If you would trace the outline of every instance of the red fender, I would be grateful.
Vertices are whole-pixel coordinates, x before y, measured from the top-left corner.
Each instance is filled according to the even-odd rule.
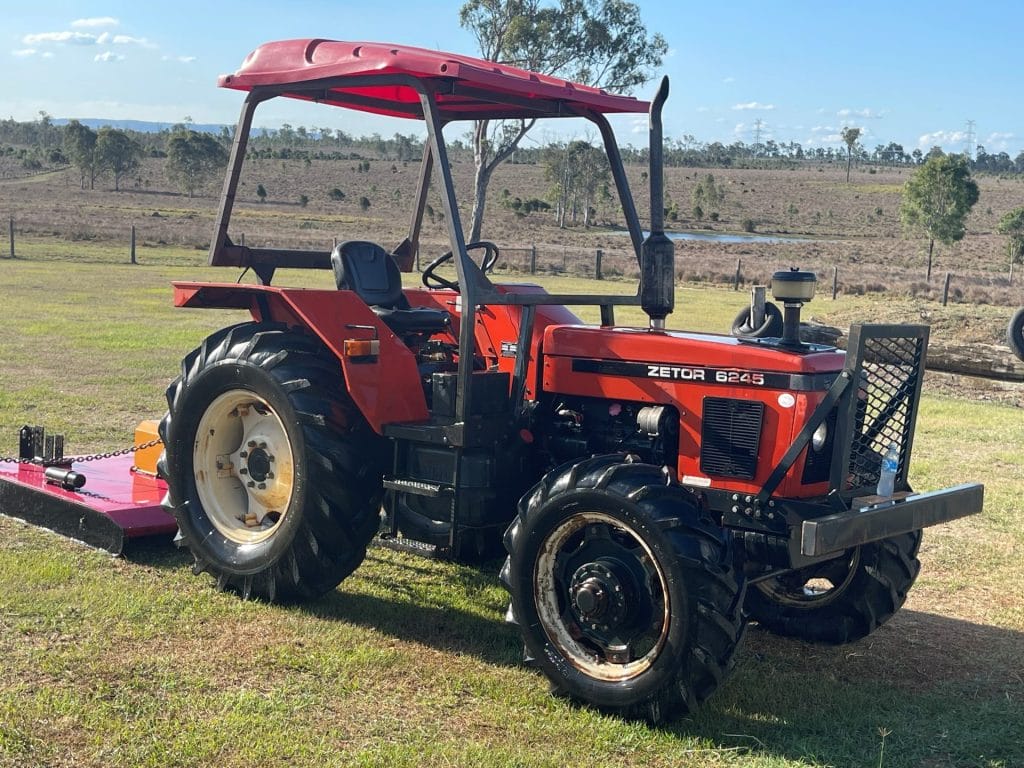
[[[339,360],[351,398],[374,430],[380,434],[385,423],[424,420],[428,418],[426,399],[419,382],[418,368],[413,353],[372,311],[356,294],[350,291],[300,289],[253,285],[174,282],[174,303],[177,307],[246,309],[256,321],[279,322],[303,328],[316,335]],[[373,359],[354,359],[344,355],[344,343],[347,339],[379,339],[379,354]]]

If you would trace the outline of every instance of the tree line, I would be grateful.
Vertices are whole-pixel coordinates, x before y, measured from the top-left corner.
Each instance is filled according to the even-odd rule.
[[[169,158],[168,169],[183,191],[192,194],[204,184],[208,173],[222,168],[233,137],[233,128],[223,127],[216,133],[192,130],[188,121],[155,133],[107,127],[94,130],[74,119],[60,127],[44,112],[37,121],[0,120],[0,157],[16,159],[24,170],[31,172],[71,164],[79,170],[83,188],[93,188],[98,178],[110,175],[117,190],[145,157]],[[900,143],[877,144],[870,152],[855,138],[843,146],[806,148],[797,142],[700,142],[691,135],[666,139],[664,156],[666,166],[706,168],[784,168],[805,165],[850,163],[872,167],[917,167],[933,156],[945,154],[938,146],[924,153],[919,148],[907,153]],[[248,151],[251,159],[351,161],[369,158],[395,162],[420,161],[424,139],[413,134],[354,136],[338,129],[284,125],[279,129],[258,128],[251,134]],[[508,158],[513,163],[546,165],[568,154],[576,155],[585,178],[579,183],[594,186],[591,152],[584,149],[588,142],[571,140],[517,148]],[[1007,152],[990,153],[980,144],[973,159],[967,158],[968,168],[975,173],[1024,174],[1024,150],[1011,159]],[[473,162],[474,152],[469,135],[449,141],[449,154],[452,162]],[[647,148],[627,146],[621,150],[625,163],[647,164]],[[571,211],[571,199],[580,195],[562,194]],[[601,183],[584,196],[595,197]]]

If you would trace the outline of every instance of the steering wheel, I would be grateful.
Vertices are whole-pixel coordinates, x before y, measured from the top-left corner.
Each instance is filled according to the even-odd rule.
[[[424,270],[422,274],[422,282],[427,288],[434,289],[446,288],[459,292],[460,288],[457,281],[450,280],[434,273],[437,268],[453,259],[453,251],[448,251],[431,262]],[[496,244],[490,241],[476,241],[465,246],[466,251],[483,249],[484,253],[480,267],[483,273],[489,273],[493,268],[499,257],[499,250]]]

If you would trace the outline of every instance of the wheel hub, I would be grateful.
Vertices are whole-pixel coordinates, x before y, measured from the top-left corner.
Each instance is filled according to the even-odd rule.
[[[271,466],[273,458],[271,454],[266,451],[264,442],[263,447],[258,447],[249,452],[242,452],[240,456],[243,467],[247,469],[248,474],[251,479],[258,483],[273,477]]]
[[[626,596],[622,581],[613,568],[614,563],[598,561],[584,564],[576,570],[570,582],[569,588],[570,602],[573,612],[582,625],[605,631],[622,625],[627,617],[628,611]]]

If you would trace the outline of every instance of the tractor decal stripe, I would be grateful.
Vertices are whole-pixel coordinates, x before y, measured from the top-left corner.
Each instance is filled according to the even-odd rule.
[[[815,374],[794,374],[696,366],[669,365],[660,363],[634,362],[577,358],[572,361],[572,372],[645,379],[698,382],[711,385],[743,386],[805,392],[827,390],[837,377],[839,373]]]

